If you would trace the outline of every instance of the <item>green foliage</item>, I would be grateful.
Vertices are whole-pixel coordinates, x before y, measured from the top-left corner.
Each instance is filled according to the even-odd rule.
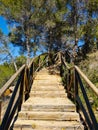
[[[89,54],[87,58],[79,63],[79,66],[81,69],[87,76],[95,85],[98,83],[98,57],[97,59],[98,55],[98,50],[97,52]]]
[[[98,12],[97,6],[98,4],[97,0],[90,0],[86,2],[87,1],[81,0],[82,1],[76,0],[71,0],[73,1],[67,0],[42,0],[38,1],[32,0],[28,0],[28,2],[25,0],[0,0],[0,6],[1,12],[0,12],[7,20],[11,28],[14,23],[14,27],[10,30],[9,37],[10,40],[13,44],[21,47],[22,52],[27,52],[27,58],[31,57],[30,56],[30,53],[36,54],[36,52],[44,49],[44,50],[49,52],[53,51],[64,50],[70,50],[71,52],[76,51],[77,53],[77,47],[75,51],[75,47],[77,46],[79,40],[81,39],[84,41],[84,45],[82,47],[82,53],[83,57],[86,57],[86,54],[90,52],[95,48],[98,48],[98,40],[97,35],[98,31],[98,14],[97,16]]]
[[[10,16],[14,16],[12,17],[15,18],[19,19],[20,14],[19,11],[20,13],[23,7],[22,4],[23,6],[23,0],[6,0],[8,1],[4,0],[0,0],[0,3],[2,3],[1,6],[1,10],[3,15],[6,15],[7,18],[10,18]]]
[[[33,68],[35,72],[37,69],[39,70],[45,66],[46,66],[46,62],[45,58],[47,57],[47,53],[44,53],[38,56],[34,59],[34,65],[33,63],[34,67],[33,65],[34,68]]]
[[[9,62],[10,63],[5,62],[1,65],[0,66],[0,76],[1,74],[0,79],[0,88],[6,83],[15,72],[16,71],[13,63]],[[26,63],[26,57],[24,56],[20,56],[16,58],[15,61],[17,65],[18,69],[24,64]]]
[[[24,64],[26,63],[26,57],[22,55],[20,56],[15,59],[15,60],[18,67],[19,68]]]
[[[3,86],[14,73],[15,72],[13,66],[11,66],[7,63],[2,64],[4,65],[0,65],[0,88]]]
[[[87,58],[79,63],[79,66],[84,73],[88,78],[91,82],[92,80],[92,84],[93,82],[98,89],[98,51],[94,53],[90,53]],[[98,108],[98,98],[90,88],[85,82],[83,79],[83,83],[85,87],[89,100],[91,100],[92,104],[92,107],[95,113],[95,114],[98,121],[98,114],[96,115],[97,111],[96,111]],[[84,103],[82,92],[80,90],[81,97],[81,99]]]

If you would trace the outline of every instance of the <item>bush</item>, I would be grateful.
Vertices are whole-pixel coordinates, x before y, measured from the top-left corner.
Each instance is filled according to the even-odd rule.
[[[7,64],[2,64],[4,65],[0,65],[0,88],[3,86],[14,73],[15,72],[13,68],[14,67],[12,67]]]

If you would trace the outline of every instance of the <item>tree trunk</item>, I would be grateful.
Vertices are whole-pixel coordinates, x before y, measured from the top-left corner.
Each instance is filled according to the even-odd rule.
[[[16,72],[18,69],[15,61],[13,61],[14,67]]]
[[[30,61],[30,47],[29,43],[29,39],[28,37],[26,41],[27,53],[27,65],[29,65]]]
[[[14,59],[11,53],[9,52],[8,52],[12,60],[15,70],[16,72],[18,69],[18,68]]]
[[[73,62],[75,62],[76,56],[76,50],[78,46],[77,43],[78,43],[77,36],[77,9],[76,0],[74,0],[74,2],[72,3],[74,3],[73,7],[74,15],[74,42],[73,55]]]
[[[74,2],[74,7],[73,5],[74,11],[73,9],[74,13],[74,35],[75,41],[75,45],[77,45],[77,9],[76,0]]]
[[[98,51],[98,37],[96,40],[96,45]]]
[[[51,39],[52,32],[50,28],[49,30],[49,38],[48,51],[48,65],[51,65],[52,61],[51,53],[52,49],[52,37]]]

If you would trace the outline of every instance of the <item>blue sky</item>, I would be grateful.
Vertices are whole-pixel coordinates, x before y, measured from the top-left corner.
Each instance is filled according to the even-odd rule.
[[[0,28],[5,35],[8,35],[9,31],[9,27],[8,27],[6,19],[4,17],[0,16]],[[14,57],[19,56],[19,47],[13,47],[13,45],[11,44],[9,44],[10,51]],[[4,57],[4,55],[0,55],[2,57]],[[3,63],[3,61],[0,61],[0,63]]]
[[[7,24],[6,19],[4,19],[1,15],[0,18],[0,28],[3,32],[3,33],[7,35],[9,31],[8,28]]]
[[[0,16],[0,28],[5,35],[7,36],[10,31],[6,20],[4,17]],[[9,45],[10,51],[13,56],[14,57],[20,56],[19,55],[19,51],[20,51],[19,47],[15,46],[15,47],[10,43]],[[3,55],[0,55],[1,58],[2,56],[2,58],[7,56],[4,56],[4,54],[1,54]],[[4,62],[5,61],[0,60],[0,64]],[[25,53],[24,55],[26,55]],[[39,53],[38,54],[39,56]]]
[[[9,31],[10,33],[9,29],[6,19],[4,17],[0,16],[0,28],[5,35],[8,35]],[[13,47],[13,45],[11,44],[9,44],[10,50],[12,54],[14,57],[19,56],[19,47]],[[84,42],[80,40],[78,43],[78,45],[82,45],[83,43]],[[4,56],[2,55],[1,55],[2,57]],[[2,62],[1,60],[0,63]],[[39,53],[38,52],[38,54],[39,54]]]

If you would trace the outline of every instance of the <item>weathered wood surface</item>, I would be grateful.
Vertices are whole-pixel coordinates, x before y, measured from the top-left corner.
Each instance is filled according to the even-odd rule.
[[[0,98],[4,93],[7,89],[8,89],[15,79],[21,72],[25,67],[25,65],[24,65],[13,75],[12,76],[6,83],[0,90]]]
[[[67,98],[67,94],[65,92],[64,88],[61,84],[61,80],[60,76],[54,75],[49,74],[47,69],[43,69],[37,74],[31,89],[30,96],[30,98],[24,103],[23,104],[22,108],[19,114],[18,120],[15,122],[13,130],[66,130],[76,130],[74,129],[82,130],[84,129],[83,125],[80,122],[79,115],[76,111],[75,105]]]
[[[76,121],[65,121],[67,122],[63,121],[58,122],[60,121],[49,121],[35,120],[23,120],[25,121],[21,120],[18,120],[17,122],[17,126],[15,126],[14,130],[82,130],[83,128],[83,126],[81,125],[82,124]]]
[[[44,91],[40,90],[36,91],[37,90],[31,92],[33,93],[30,93],[30,96],[39,97],[56,97],[54,96],[59,97],[66,97],[67,95],[64,90],[57,91],[56,89],[56,91],[50,90],[46,91],[48,90]]]
[[[79,68],[78,66],[75,66],[75,68],[80,75],[85,81],[94,92],[98,97],[98,89],[86,76]]]

